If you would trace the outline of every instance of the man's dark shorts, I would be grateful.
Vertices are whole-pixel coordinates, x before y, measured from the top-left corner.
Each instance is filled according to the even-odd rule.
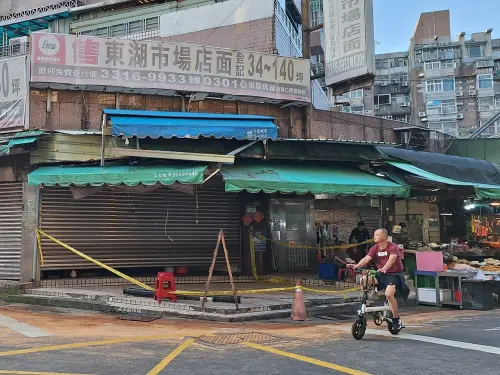
[[[401,290],[401,280],[398,274],[382,273],[377,273],[376,278],[378,283],[377,287],[378,291],[385,290],[387,286],[392,285],[396,286],[396,290],[399,291]]]

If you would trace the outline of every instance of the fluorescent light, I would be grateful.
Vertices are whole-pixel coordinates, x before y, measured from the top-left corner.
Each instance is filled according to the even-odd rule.
[[[468,204],[463,207],[467,210],[470,210],[475,208],[477,206],[474,204]]]
[[[451,216],[454,214],[450,213],[440,213],[440,216]]]

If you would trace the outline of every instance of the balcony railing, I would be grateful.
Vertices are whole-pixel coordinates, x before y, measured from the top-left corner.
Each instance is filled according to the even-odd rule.
[[[10,58],[18,56],[27,55],[29,52],[29,42],[25,42],[27,43],[14,44],[12,45],[0,46],[0,59],[3,59]]]

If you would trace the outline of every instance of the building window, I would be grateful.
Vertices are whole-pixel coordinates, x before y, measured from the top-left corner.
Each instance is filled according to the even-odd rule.
[[[388,60],[376,60],[376,68],[379,69],[387,69],[389,67],[389,63]]]
[[[483,75],[478,75],[478,81],[477,85],[479,89],[488,89],[493,88],[493,74],[481,74]]]
[[[129,22],[129,34],[134,34],[139,33],[143,31],[143,20],[139,20],[135,21]]]
[[[456,99],[452,99],[448,100],[434,100],[426,102],[427,110],[427,115],[440,115],[453,114],[457,112]]]
[[[429,122],[428,124],[428,128],[432,130],[443,132],[443,133],[455,136],[458,134],[457,122],[455,121],[443,121],[441,122]]]
[[[480,45],[469,45],[468,47],[468,51],[469,57],[482,57],[482,49]]]
[[[441,92],[454,91],[455,89],[455,80],[453,79],[439,79],[435,80],[430,80],[426,81],[426,93]]]
[[[438,51],[437,49],[435,50],[424,50],[424,52],[422,54],[422,61],[428,61],[437,60],[438,58]]]
[[[494,110],[495,97],[483,97],[481,98],[479,98],[479,111],[490,111]]]
[[[495,108],[498,110],[500,110],[500,97],[496,97],[495,100]]]
[[[117,25],[113,25],[111,28],[111,36],[113,37],[117,37],[124,36],[125,34],[125,24],[119,24]]]
[[[98,28],[96,31],[95,35],[98,37],[108,37],[108,28],[106,27],[102,28]]]
[[[352,91],[348,93],[348,96],[352,99],[362,99],[363,97],[363,89],[359,89],[359,90]]]
[[[375,95],[374,98],[374,104],[377,105],[390,105],[391,103],[391,95],[389,94],[383,94],[381,95]]]
[[[427,70],[433,70],[449,68],[454,68],[454,64],[453,60],[444,60],[442,61],[438,61],[426,62],[424,65],[424,69]]]

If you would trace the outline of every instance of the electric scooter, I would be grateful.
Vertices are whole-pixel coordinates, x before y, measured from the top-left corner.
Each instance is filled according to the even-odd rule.
[[[357,313],[357,319],[353,322],[351,332],[353,337],[357,340],[361,340],[365,334],[367,326],[367,318],[368,314],[372,315],[375,325],[380,326],[386,321],[389,332],[394,335],[398,335],[403,327],[402,321],[399,329],[394,328],[392,321],[392,313],[386,298],[383,306],[367,306],[369,295],[375,291],[375,285],[369,285],[368,281],[371,277],[375,278],[378,272],[374,270],[356,269],[358,271],[368,271],[365,276],[365,283],[362,287],[363,291],[361,306]]]

